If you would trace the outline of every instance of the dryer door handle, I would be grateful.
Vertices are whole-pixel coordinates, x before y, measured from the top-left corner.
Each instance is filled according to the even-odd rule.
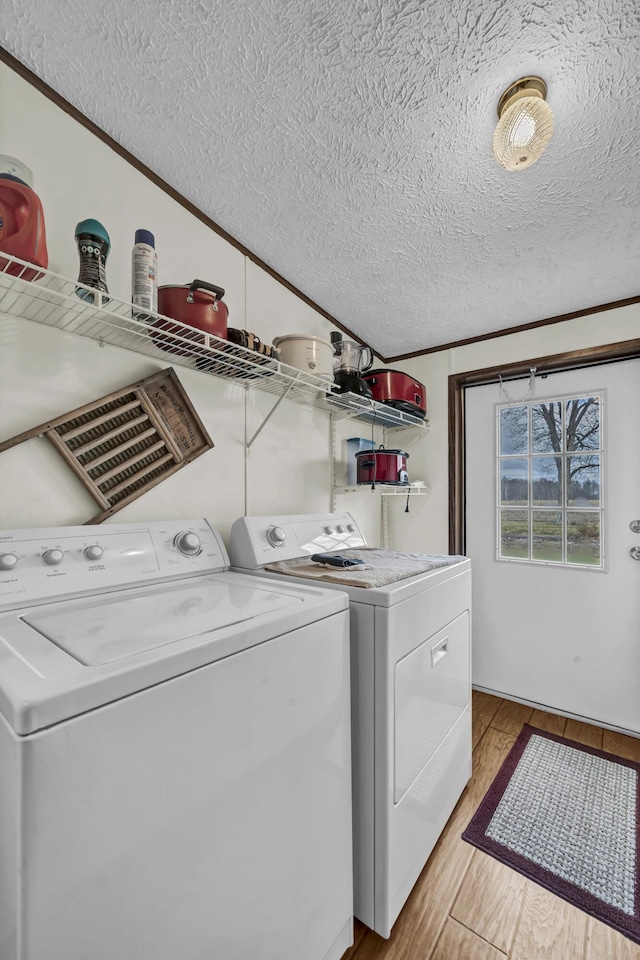
[[[431,650],[431,665],[433,669],[448,653],[448,635],[438,642]]]

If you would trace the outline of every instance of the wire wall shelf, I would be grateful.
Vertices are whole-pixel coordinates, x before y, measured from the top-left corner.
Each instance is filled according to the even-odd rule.
[[[371,482],[360,484],[334,487],[334,492],[336,495],[349,493],[362,492],[363,490],[378,491],[383,497],[406,496],[428,496],[432,490],[422,482],[418,482],[399,485],[388,485],[377,483],[372,486]]]
[[[387,405],[353,394],[339,394],[331,380],[313,376],[249,349],[195,329],[177,320],[158,314],[145,315],[141,308],[77,283],[48,270],[44,270],[17,258],[0,255],[0,314],[19,317],[109,345],[119,347],[163,361],[257,389],[275,396],[332,413],[337,419],[352,418],[385,428],[402,429],[411,427],[426,428],[429,422]]]

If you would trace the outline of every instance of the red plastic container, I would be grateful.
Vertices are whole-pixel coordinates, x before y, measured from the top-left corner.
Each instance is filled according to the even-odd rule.
[[[24,268],[18,264],[13,264],[1,256],[2,253],[19,258],[42,268],[47,268],[48,262],[43,208],[40,199],[27,182],[19,177],[18,172],[29,179],[31,175],[29,169],[19,162],[8,157],[0,157],[0,271],[21,277],[26,280],[37,280],[42,274],[39,270]]]

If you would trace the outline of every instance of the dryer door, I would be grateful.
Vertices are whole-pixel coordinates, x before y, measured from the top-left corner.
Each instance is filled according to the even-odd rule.
[[[465,612],[406,656],[395,665],[394,692],[394,804],[398,803],[406,793],[469,704],[470,678],[469,647],[469,612]]]
[[[404,601],[386,608],[376,607],[375,727],[376,733],[375,770],[375,931],[386,938],[425,864],[471,774],[471,721],[470,630],[471,574],[469,569],[442,580]]]

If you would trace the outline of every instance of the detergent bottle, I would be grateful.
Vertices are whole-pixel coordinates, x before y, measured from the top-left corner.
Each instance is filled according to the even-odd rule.
[[[110,249],[110,238],[104,226],[97,220],[93,218],[88,218],[76,224],[75,235],[80,263],[78,281],[82,285],[75,288],[76,295],[87,302],[94,304],[98,302],[105,304],[109,301],[106,277],[106,263]],[[94,288],[88,291],[85,287]],[[94,291],[99,292],[99,298]]]
[[[20,161],[12,157],[1,155],[0,160],[0,271],[15,275],[27,280],[38,279],[43,273],[13,263],[2,257],[3,253],[29,262],[39,267],[47,269],[48,263],[44,218],[41,201],[32,188],[33,178],[31,170]]]

